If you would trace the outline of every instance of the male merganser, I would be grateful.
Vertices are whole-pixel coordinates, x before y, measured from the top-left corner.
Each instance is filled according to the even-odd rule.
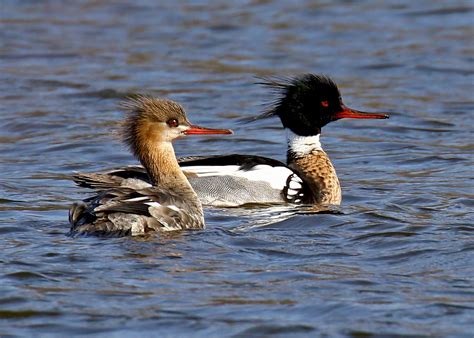
[[[201,201],[204,205],[221,206],[238,206],[246,204],[277,203],[285,203],[329,205],[339,205],[341,201],[341,188],[336,172],[329,158],[322,148],[320,142],[321,128],[332,121],[344,118],[373,119],[387,119],[390,115],[383,113],[367,113],[351,109],[344,105],[337,85],[327,76],[306,74],[295,78],[266,80],[262,84],[276,90],[279,96],[272,108],[259,116],[249,119],[249,121],[278,116],[285,128],[288,142],[287,164],[265,157],[239,154],[191,157],[179,159],[179,163]],[[146,184],[149,180],[143,168],[136,165],[96,174],[77,174],[74,178],[79,185],[95,188],[106,186],[119,186],[133,180]]]
[[[123,139],[144,167],[151,185],[123,185],[100,191],[98,195],[74,204],[69,211],[69,220],[71,224],[71,234],[122,235],[133,235],[142,234],[152,231],[163,231],[204,228],[204,222],[202,206],[195,192],[178,164],[171,142],[175,139],[184,135],[219,134],[232,134],[231,130],[202,128],[191,124],[188,120],[182,107],[173,101],[139,96],[122,104],[129,112],[123,128]]]

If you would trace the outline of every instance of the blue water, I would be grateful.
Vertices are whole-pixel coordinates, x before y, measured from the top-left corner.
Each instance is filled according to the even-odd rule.
[[[284,337],[471,336],[474,331],[474,253],[473,114],[474,108],[473,5],[471,1],[245,1],[213,3],[202,1],[68,1],[2,1],[0,13],[0,236],[0,337],[93,335],[112,337],[242,337],[279,336]],[[309,72],[331,75],[338,84],[346,104],[359,110],[391,112],[391,120],[342,120],[325,127],[321,139],[339,174],[343,191],[342,214],[306,214],[290,208],[234,209],[206,209],[207,230],[136,238],[68,238],[67,210],[72,202],[87,197],[90,192],[75,186],[68,178],[73,171],[95,171],[137,162],[111,133],[122,116],[116,105],[128,93],[143,93],[170,98],[184,105],[193,123],[235,129],[234,137],[190,138],[175,143],[177,155],[239,153],[258,154],[284,160],[286,149],[284,134],[277,119],[242,126],[237,120],[260,113],[274,97],[256,83],[256,76],[301,74]]]

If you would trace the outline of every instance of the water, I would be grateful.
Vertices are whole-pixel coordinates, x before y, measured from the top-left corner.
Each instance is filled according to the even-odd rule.
[[[94,334],[110,337],[137,336],[247,337],[252,336],[470,336],[474,332],[473,157],[473,10],[471,1],[298,1],[241,1],[233,3],[129,1],[106,2],[86,0],[65,3],[54,1],[3,1],[0,13],[1,118],[0,123],[0,336],[64,336]],[[234,128],[235,137],[190,138],[175,143],[178,155],[232,152],[258,154],[285,160],[285,139],[277,119],[241,126],[237,119],[258,114],[273,97],[255,83],[255,76],[296,74],[305,72],[326,73],[338,82],[346,104],[358,109],[391,111],[391,120],[339,121],[324,128],[322,142],[337,169],[343,188],[342,214],[293,214],[289,209],[206,209],[207,230],[140,238],[68,238],[67,209],[71,203],[90,194],[67,179],[73,171],[94,171],[136,162],[110,133],[122,116],[115,106],[124,95],[137,92],[169,97],[185,105],[193,122],[213,127]]]

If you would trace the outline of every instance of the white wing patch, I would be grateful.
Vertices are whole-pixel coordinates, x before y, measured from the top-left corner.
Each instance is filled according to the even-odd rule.
[[[153,207],[157,207],[161,206],[161,204],[157,202],[146,202],[145,204],[150,206]]]
[[[137,202],[141,201],[150,200],[150,198],[146,196],[142,196],[140,197],[139,197],[123,200],[125,202]],[[147,202],[146,204],[148,204]]]
[[[267,182],[274,189],[282,190],[286,185],[288,177],[294,173],[288,168],[280,166],[276,167],[261,164],[253,167],[249,170],[242,170],[239,165],[211,166],[191,166],[182,168],[186,172],[190,172],[195,174],[199,177],[222,176],[233,176],[247,179],[250,181],[258,181]]]
[[[163,205],[158,202],[148,202],[144,204],[146,204],[152,207],[160,207]],[[179,212],[181,211],[177,206],[173,205],[167,205],[163,207],[165,207],[173,210]]]

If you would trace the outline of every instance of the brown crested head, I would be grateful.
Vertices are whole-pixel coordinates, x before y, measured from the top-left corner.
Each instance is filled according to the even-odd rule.
[[[183,130],[188,128],[192,125],[187,119],[184,110],[180,104],[168,99],[155,98],[140,95],[128,99],[121,103],[121,107],[127,111],[127,116],[123,124],[122,133],[122,138],[135,154],[139,151],[144,143],[169,142],[182,135]]]
[[[182,106],[172,100],[152,97],[142,95],[138,95],[121,103],[121,107],[126,110],[128,114],[123,124],[122,133],[122,138],[126,144],[130,147],[133,153],[139,157],[139,154],[144,152],[146,147],[151,147],[160,142],[170,142],[179,137],[187,135],[222,134],[231,134],[232,131],[224,129],[215,129],[205,128],[193,125],[189,121]]]

